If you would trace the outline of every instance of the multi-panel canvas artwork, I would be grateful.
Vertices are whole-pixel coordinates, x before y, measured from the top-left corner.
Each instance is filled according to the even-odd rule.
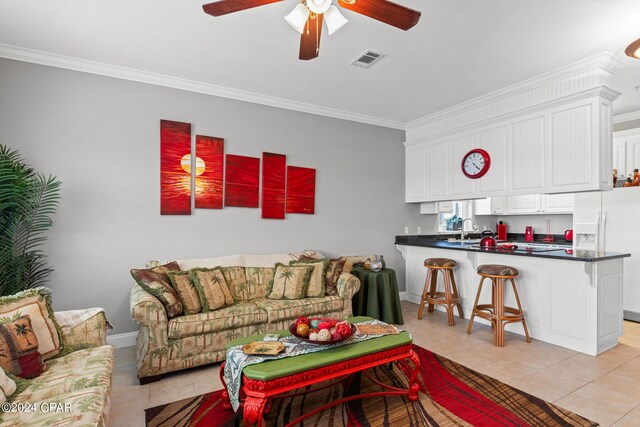
[[[160,201],[161,215],[190,215],[191,211],[191,124],[165,120],[161,120],[160,139],[161,175]]]
[[[286,155],[263,152],[262,163],[262,213],[261,217],[267,219],[285,219],[285,197],[286,165]]]
[[[315,189],[316,171],[315,169],[292,166],[287,166],[286,213],[314,214],[315,210]]]
[[[259,202],[260,157],[258,158],[227,154],[226,156],[225,189],[225,206],[245,207],[258,208]]]
[[[195,180],[195,208],[219,209],[223,209],[224,163],[224,139],[220,138],[200,135],[196,135],[195,155],[195,159],[193,159]]]
[[[262,179],[262,202],[261,217],[267,219],[284,219],[287,213],[315,214],[315,192],[316,170],[310,168],[287,166],[287,155],[266,152],[262,152],[262,175],[260,158],[250,157],[231,154],[225,154],[225,143],[224,138],[196,135],[193,153],[191,143],[192,124],[161,119],[160,134],[161,178],[160,193],[161,215],[191,215],[191,195],[193,190],[196,208],[213,209],[220,209],[226,206],[256,208],[260,206],[260,179]]]

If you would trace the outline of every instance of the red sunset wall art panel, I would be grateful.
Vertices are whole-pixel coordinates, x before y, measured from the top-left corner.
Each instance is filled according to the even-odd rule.
[[[161,174],[161,215],[191,215],[191,124],[173,121],[161,120],[160,138]]]
[[[262,213],[261,217],[267,219],[285,219],[285,189],[286,167],[286,155],[263,152],[262,163]]]
[[[223,187],[224,183],[223,178],[224,168],[224,139],[220,138],[198,135],[196,135],[195,156],[195,208],[222,209],[223,205]]]
[[[227,154],[226,159],[225,188],[225,206],[246,207],[257,208],[259,204],[260,159],[258,158]]]
[[[315,210],[315,189],[316,171],[315,169],[292,166],[287,166],[287,173],[286,208],[286,213],[314,214]]]

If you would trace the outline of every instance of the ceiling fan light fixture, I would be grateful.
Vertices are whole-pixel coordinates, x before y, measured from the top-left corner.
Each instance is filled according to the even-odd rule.
[[[309,10],[317,14],[323,14],[329,9],[332,4],[332,0],[307,0],[306,2]]]
[[[348,21],[333,4],[332,4],[324,15],[324,18],[327,25],[328,33],[330,35],[345,25]]]
[[[640,39],[637,39],[628,46],[625,50],[625,54],[631,57],[636,59],[640,59]]]
[[[309,9],[300,2],[284,19],[294,28],[301,34],[304,32],[305,25],[309,16]]]

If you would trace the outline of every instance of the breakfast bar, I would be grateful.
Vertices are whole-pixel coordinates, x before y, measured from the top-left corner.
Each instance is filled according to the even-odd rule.
[[[596,355],[617,345],[617,339],[623,332],[623,259],[631,254],[585,251],[577,251],[568,246],[538,243],[515,242],[511,250],[500,246],[489,248],[480,247],[477,240],[455,241],[451,242],[435,236],[396,236],[395,243],[406,263],[406,299],[420,304],[426,273],[423,263],[426,258],[450,258],[457,262],[456,279],[464,313],[468,318],[478,286],[477,266],[485,264],[499,264],[513,266],[519,270],[518,289],[530,335],[536,339],[591,355]],[[523,326],[517,322],[507,326],[506,330],[524,335]],[[512,293],[506,292],[505,299],[510,306],[516,303]],[[482,298],[490,300],[490,291],[483,291]],[[486,323],[482,318],[476,321]]]

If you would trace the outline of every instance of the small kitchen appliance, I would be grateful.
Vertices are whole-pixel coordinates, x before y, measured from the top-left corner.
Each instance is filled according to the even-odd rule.
[[[525,229],[525,241],[528,242],[533,242],[534,240],[533,230],[533,226],[526,226]]]
[[[495,247],[496,245],[496,241],[494,237],[494,233],[490,230],[486,230],[481,233],[481,237],[480,246],[484,248]]]
[[[573,242],[573,231],[572,229],[570,230],[566,230],[564,234],[564,240],[567,242]]]
[[[507,239],[507,224],[506,224],[502,221],[500,221],[497,225],[497,240],[500,241],[506,241]]]

